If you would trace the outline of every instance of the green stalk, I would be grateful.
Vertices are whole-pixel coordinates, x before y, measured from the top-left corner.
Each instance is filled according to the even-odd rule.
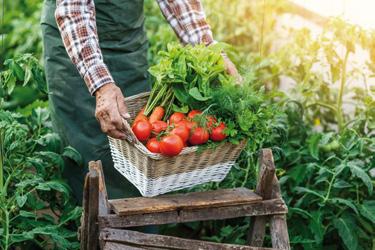
[[[175,97],[173,94],[172,97],[170,101],[170,102],[166,108],[165,106],[165,111],[166,109],[165,114],[163,120],[164,120],[168,119],[166,118],[170,116],[172,109],[172,107]]]
[[[3,180],[4,182],[3,177],[4,157],[4,152],[3,137],[2,139],[3,135],[2,130],[0,130],[0,191],[2,192],[3,187],[4,185]]]
[[[161,88],[154,98],[149,98],[149,102],[144,112],[145,115],[148,116],[156,106],[161,99],[165,96],[165,91],[166,93],[167,89],[168,86],[166,84],[161,87]]]
[[[7,250],[9,247],[9,211],[5,210],[4,212],[3,210],[4,217],[5,215],[4,222],[4,230],[3,234],[4,240],[4,250]]]
[[[346,50],[345,57],[343,63],[341,78],[341,81],[339,90],[339,94],[337,102],[337,117],[339,132],[341,132],[344,126],[344,122],[342,106],[343,100],[344,89],[346,81],[346,72],[347,64],[350,52],[347,48]]]

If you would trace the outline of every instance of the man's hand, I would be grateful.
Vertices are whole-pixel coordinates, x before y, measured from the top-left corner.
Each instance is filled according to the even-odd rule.
[[[95,115],[100,124],[102,131],[108,135],[114,138],[119,139],[125,139],[127,131],[123,123],[122,118],[129,118],[130,116],[127,109],[125,105],[124,97],[119,87],[112,83],[104,85],[95,92],[96,100],[96,108]]]
[[[233,63],[225,53],[223,53],[222,56],[223,56],[225,68],[228,74],[235,77],[237,79],[237,83],[240,84],[242,83],[242,79],[243,80],[236,67]]]

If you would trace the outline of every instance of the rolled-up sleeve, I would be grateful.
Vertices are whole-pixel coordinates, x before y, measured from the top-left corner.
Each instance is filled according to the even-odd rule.
[[[204,10],[200,0],[157,0],[160,8],[164,16],[169,23],[180,40],[184,44],[196,44],[203,43],[208,45],[214,42],[214,41],[211,29],[207,22]]]
[[[58,0],[55,15],[56,21],[61,34],[62,40],[68,54],[74,65],[75,64],[80,74],[83,78],[91,94],[94,94],[97,89],[108,83],[115,83],[108,69],[103,60],[102,53],[100,49],[96,26],[95,7],[93,0]]]

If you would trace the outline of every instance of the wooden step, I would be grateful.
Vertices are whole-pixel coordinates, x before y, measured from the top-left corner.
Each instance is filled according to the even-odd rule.
[[[189,250],[193,249],[216,250],[268,250],[271,248],[255,247],[241,245],[227,244],[222,244],[204,241],[187,239],[176,237],[153,234],[147,234],[134,231],[105,228],[100,233],[99,239],[104,242],[104,250],[127,250],[150,249],[174,249]]]
[[[226,189],[201,192],[197,192],[182,194],[165,195],[151,198],[147,198],[143,197],[123,199],[111,200],[109,202],[113,211],[120,216],[142,214],[156,213],[191,209],[208,208],[240,205],[253,203],[261,201],[262,197],[250,190],[245,188],[237,188],[233,189]]]

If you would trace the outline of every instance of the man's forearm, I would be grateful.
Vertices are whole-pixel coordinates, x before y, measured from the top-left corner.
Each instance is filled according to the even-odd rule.
[[[171,26],[180,40],[184,44],[198,44],[203,43],[208,45],[214,42],[213,36],[210,27],[207,22],[203,7],[200,0],[177,0],[173,1],[163,0],[157,0],[160,8],[164,16]]]
[[[72,61],[76,66],[80,74],[83,78],[91,94],[95,94],[93,93],[102,86],[108,83],[115,83],[108,69],[103,60],[103,57],[99,45],[96,27],[95,12],[95,6],[93,0],[58,0],[55,15],[56,21],[61,34],[64,45],[68,54]]]

